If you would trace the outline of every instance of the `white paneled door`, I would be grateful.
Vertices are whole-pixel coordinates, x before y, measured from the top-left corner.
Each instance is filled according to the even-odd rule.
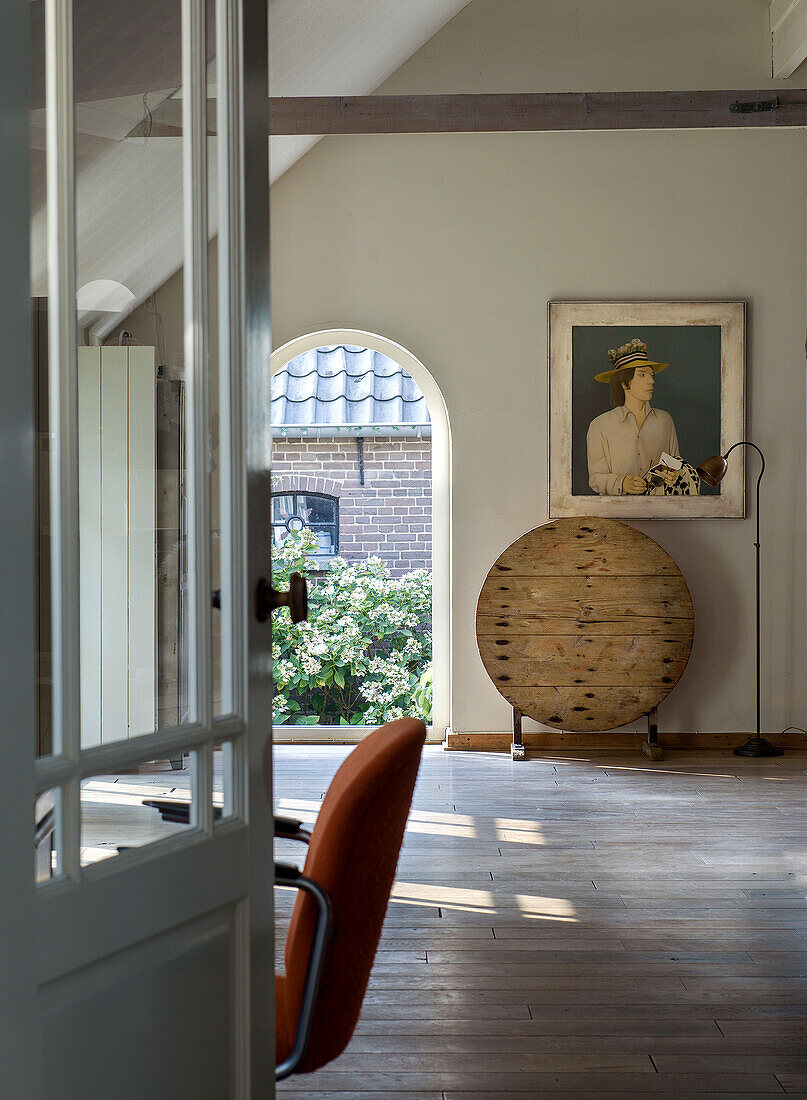
[[[2,1095],[85,1100],[172,1097],[216,1100],[274,1095],[271,820],[261,772],[262,749],[271,729],[270,624],[255,622],[251,594],[269,567],[267,43],[265,0],[177,0],[178,72],[170,72],[170,19],[159,41],[126,44],[125,21],[149,4],[91,5],[102,22],[114,10],[114,56],[98,56],[98,44],[75,41],[88,0],[45,0],[43,21],[46,147],[30,150],[32,169],[46,161],[47,291],[46,409],[36,408],[36,365],[27,326],[28,107],[25,98],[29,21],[42,6],[10,0],[0,14],[5,153],[12,165],[0,218],[5,245],[0,317],[6,396],[0,404],[4,530],[0,541],[7,598],[0,626],[6,740],[0,813],[6,899],[2,912]],[[155,154],[178,165],[182,224],[180,350],[169,357],[159,339],[93,347],[76,311],[77,280],[119,277],[112,248],[106,269],[84,273],[84,244],[92,232],[92,216],[76,198],[85,170],[109,172],[109,202],[116,202],[116,173],[143,174],[158,140],[173,142]],[[130,110],[147,114],[156,98],[176,98],[177,132],[129,138],[121,121]],[[148,252],[148,225],[131,226],[120,209],[121,243],[133,231]],[[36,703],[37,667],[50,669],[46,705]],[[209,240],[215,229],[220,257],[214,280],[208,274]],[[45,484],[46,540],[33,527]],[[88,116],[105,123],[90,134],[75,121]],[[44,544],[48,585],[35,584]],[[76,88],[92,109],[74,111]],[[35,476],[34,440],[46,475]],[[41,110],[32,74],[31,109]],[[162,20],[170,3],[153,6]]]
[[[156,349],[152,347],[82,347],[78,348],[79,577],[81,747],[112,743],[154,728],[157,715],[158,654],[157,609],[157,530]]]

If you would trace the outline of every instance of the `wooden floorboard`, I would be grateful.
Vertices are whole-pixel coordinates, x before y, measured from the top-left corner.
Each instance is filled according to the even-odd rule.
[[[388,916],[359,1024],[346,1053],[316,1074],[293,1077],[277,1087],[279,1096],[325,1100],[498,1100],[507,1096],[807,1096],[807,798],[804,752],[793,750],[774,760],[745,760],[723,751],[669,754],[663,763],[645,763],[634,753],[558,753],[517,763],[495,753],[450,753],[426,748]],[[348,747],[283,745],[275,749],[276,810],[311,821]],[[293,898],[278,891],[278,959]],[[300,853],[293,845],[277,845],[284,859]]]

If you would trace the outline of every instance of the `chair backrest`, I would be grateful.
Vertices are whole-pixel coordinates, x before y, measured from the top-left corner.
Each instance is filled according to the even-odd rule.
[[[332,903],[335,934],[328,948],[307,1054],[296,1072],[311,1072],[338,1056],[349,1042],[358,1018],[381,932],[397,864],[426,734],[424,723],[412,718],[389,722],[370,734],[352,751],[337,772],[325,796],[311,838],[303,872],[327,890]],[[306,894],[298,895],[287,936],[285,998],[289,1021],[298,1020],[316,917],[315,903]]]

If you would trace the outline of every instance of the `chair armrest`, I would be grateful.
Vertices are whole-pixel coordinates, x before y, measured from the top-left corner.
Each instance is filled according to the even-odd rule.
[[[311,831],[303,826],[301,821],[289,817],[274,815],[274,834],[276,838],[296,840],[308,844],[311,837]]]
[[[274,862],[274,884],[279,887],[303,890],[313,897],[317,905],[317,917],[308,965],[294,1045],[289,1055],[275,1070],[275,1078],[278,1082],[293,1073],[304,1057],[308,1046],[325,959],[327,947],[333,933],[332,922],[332,908],[329,896],[324,889],[293,865]]]

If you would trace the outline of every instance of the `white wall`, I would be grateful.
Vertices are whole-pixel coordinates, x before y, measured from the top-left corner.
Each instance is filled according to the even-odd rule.
[[[503,92],[734,89],[756,89],[766,87],[804,87],[805,64],[787,80],[772,82],[772,47],[769,20],[769,0],[474,0],[379,89],[385,93]]]
[[[763,708],[767,730],[805,722],[805,384],[805,137],[803,131],[673,132],[362,137],[325,139],[272,188],[273,328],[275,347],[316,327],[349,326],[375,331],[404,345],[426,365],[442,388],[450,415],[454,452],[453,632],[453,728],[464,732],[508,729],[509,709],[489,682],[475,649],[474,612],[478,591],[492,561],[515,537],[546,520],[546,302],[558,298],[735,298],[749,301],[748,434],[765,450],[770,467],[763,486]],[[380,89],[386,92],[513,91],[736,87],[771,86],[766,0],[576,0],[575,4],[524,0],[475,0]],[[662,730],[749,730],[754,720],[753,517],[746,520],[654,522],[639,525],[673,553],[690,585],[698,618],[690,668],[661,710]],[[756,475],[749,458],[749,486]]]

